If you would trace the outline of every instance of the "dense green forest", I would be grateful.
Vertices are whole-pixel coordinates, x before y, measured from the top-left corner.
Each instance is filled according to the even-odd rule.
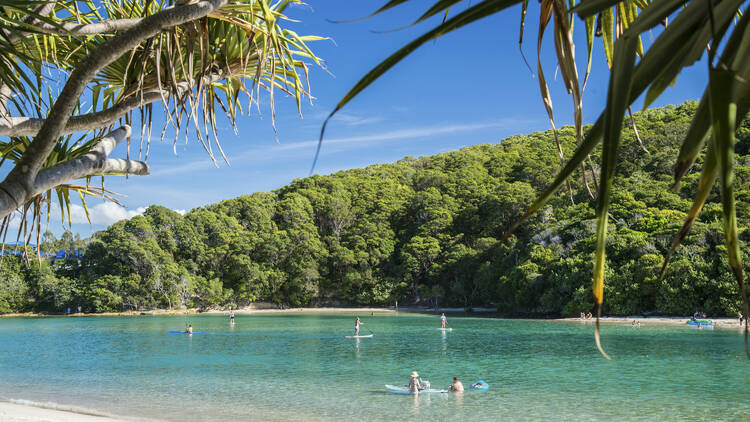
[[[87,239],[56,239],[47,232],[40,248],[84,247],[83,257],[37,262],[6,256],[0,269],[0,312],[27,311],[59,312],[80,305],[87,312],[141,310],[157,308],[243,306],[255,301],[267,301],[289,306],[417,304],[464,307],[491,306],[506,314],[574,315],[592,309],[591,276],[595,236],[594,206],[580,174],[571,183],[573,203],[567,189],[562,189],[549,204],[502,245],[497,241],[555,175],[561,164],[550,131],[510,137],[499,142],[423,158],[406,157],[398,162],[301,179],[273,192],[255,193],[193,210],[183,216],[161,206],[150,206],[143,215],[121,221]],[[687,104],[643,111],[634,117],[646,151],[638,145],[630,125],[625,127],[611,207],[604,313],[617,315],[642,313],[689,314],[702,309],[710,315],[735,315],[741,305],[735,282],[729,271],[724,246],[718,188],[714,191],[691,234],[677,251],[663,281],[657,277],[662,261],[690,206],[702,159],[677,192],[671,191],[673,161],[697,104]],[[750,124],[745,121],[738,132],[736,178],[737,215],[743,244],[748,245],[750,209]],[[571,127],[559,131],[566,155],[572,154],[576,141]],[[591,159],[598,173],[598,150]],[[746,264],[749,249],[743,246]],[[595,184],[587,170],[589,185]]]

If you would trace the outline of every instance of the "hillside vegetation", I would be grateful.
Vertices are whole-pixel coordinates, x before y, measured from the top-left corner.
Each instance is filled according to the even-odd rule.
[[[150,206],[143,215],[119,222],[89,239],[83,257],[24,267],[18,259],[6,257],[0,270],[0,311],[60,311],[80,304],[88,312],[177,307],[240,306],[263,300],[290,306],[311,306],[331,304],[393,305],[396,301],[458,307],[493,306],[508,314],[576,314],[592,309],[591,279],[595,229],[594,208],[580,175],[572,182],[574,205],[566,188],[503,245],[497,240],[556,174],[561,163],[549,132],[539,132],[428,157],[407,157],[397,162],[297,180],[274,192],[250,194],[193,210],[182,216],[161,206]],[[690,206],[702,159],[676,192],[671,191],[673,160],[697,104],[687,103],[680,106],[647,110],[636,115],[636,124],[647,152],[640,148],[629,125],[625,127],[611,207],[604,313],[619,315],[640,313],[689,314],[702,309],[710,315],[736,315],[741,301],[725,257],[718,189],[714,190],[691,234],[677,251],[663,281],[657,277],[665,255]],[[747,246],[750,211],[750,125],[745,121],[738,133],[736,177],[738,221],[743,242]],[[576,143],[571,127],[559,131],[568,156]],[[591,157],[598,175],[598,151]],[[746,264],[749,249],[743,246]]]

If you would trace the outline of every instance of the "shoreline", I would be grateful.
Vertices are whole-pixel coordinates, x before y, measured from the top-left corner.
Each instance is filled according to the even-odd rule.
[[[364,314],[393,314],[397,313],[412,314],[437,314],[442,312],[451,314],[455,317],[480,315],[491,318],[502,319],[514,319],[562,322],[593,323],[595,319],[582,320],[578,317],[543,318],[544,317],[502,315],[496,312],[494,308],[474,308],[472,312],[467,312],[462,308],[444,308],[402,307],[336,307],[278,308],[265,303],[258,306],[250,306],[233,310],[236,315],[273,314],[338,314],[343,313]],[[161,309],[145,311],[135,311],[96,313],[49,314],[41,313],[14,313],[0,315],[0,318],[49,317],[90,317],[113,316],[148,316],[218,314],[228,315],[230,309],[212,309],[204,311],[193,309]],[[690,317],[684,316],[656,316],[652,317],[636,316],[602,316],[599,323],[610,325],[631,325],[634,320],[642,325],[669,326],[685,326]],[[736,317],[718,317],[716,318],[705,318],[713,321],[713,328],[724,329],[742,329]]]
[[[118,416],[101,414],[97,412],[73,406],[61,406],[52,404],[46,405],[43,403],[29,402],[25,400],[4,401],[0,400],[0,420],[7,422],[128,422],[139,421],[135,419],[128,420]],[[153,422],[158,422],[155,420],[149,420]]]

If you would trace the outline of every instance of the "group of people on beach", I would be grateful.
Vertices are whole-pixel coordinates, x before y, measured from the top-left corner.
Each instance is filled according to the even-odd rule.
[[[586,314],[585,315],[582,311],[580,314],[580,319],[582,320],[586,320],[594,318],[591,312],[589,312]]]

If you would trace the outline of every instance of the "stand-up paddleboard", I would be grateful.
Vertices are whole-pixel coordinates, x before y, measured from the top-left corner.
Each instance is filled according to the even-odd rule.
[[[481,391],[488,390],[489,386],[486,382],[480,380],[476,382],[471,384],[470,387],[471,390],[479,390]]]
[[[454,329],[452,328],[438,328],[438,330],[443,331],[451,331]]]
[[[387,389],[397,393],[404,394],[418,394],[411,391],[408,387],[400,386],[388,385],[384,385]],[[420,389],[418,393],[445,393],[449,392],[448,390],[438,389]]]
[[[371,338],[375,335],[371,334],[370,334],[368,335],[350,336],[344,336],[347,338]]]
[[[207,334],[204,332],[197,332],[195,331],[191,333],[186,332],[188,331],[172,330],[168,330],[168,333],[175,334]]]

